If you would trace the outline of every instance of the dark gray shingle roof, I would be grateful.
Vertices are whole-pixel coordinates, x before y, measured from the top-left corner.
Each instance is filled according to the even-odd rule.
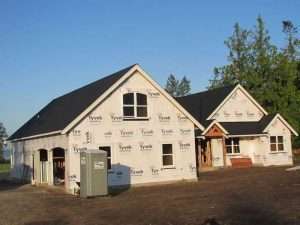
[[[261,134],[265,133],[263,131],[266,127],[276,115],[277,114],[269,114],[265,116],[259,121],[248,122],[220,122],[221,125],[228,131],[230,135],[246,135],[257,134]]]
[[[9,140],[17,139],[30,136],[62,130],[99,97],[117,81],[124,75],[133,67],[137,64],[135,64],[103,78],[66,94],[53,100],[36,114],[28,121],[9,137]]]
[[[185,96],[176,98],[177,101],[196,119],[203,125],[205,126],[207,117],[216,109],[229,94],[235,87],[236,86],[225,86],[227,87],[218,88]]]
[[[214,120],[207,120],[208,117],[222,102],[232,91],[236,86],[227,86],[215,89],[197,93],[182,97],[175,98],[195,119],[197,119],[204,127],[208,127]],[[265,127],[269,124],[276,114],[270,114],[263,117],[260,121],[254,122],[220,122],[221,125],[232,135],[262,134]]]

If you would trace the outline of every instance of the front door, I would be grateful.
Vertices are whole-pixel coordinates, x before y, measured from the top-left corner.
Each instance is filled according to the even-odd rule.
[[[201,140],[200,149],[201,149],[200,151],[201,163],[201,167],[211,167],[212,165],[212,160],[211,147],[210,140]]]

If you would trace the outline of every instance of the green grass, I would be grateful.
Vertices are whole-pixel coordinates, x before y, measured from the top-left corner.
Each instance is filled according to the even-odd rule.
[[[10,164],[8,163],[3,163],[5,164],[0,164],[0,173],[6,173],[10,171]]]

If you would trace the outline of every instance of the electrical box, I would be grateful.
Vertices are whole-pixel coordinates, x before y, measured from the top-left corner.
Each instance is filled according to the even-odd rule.
[[[107,170],[107,154],[105,151],[97,150],[87,150],[80,153],[80,197],[103,196],[108,194]]]

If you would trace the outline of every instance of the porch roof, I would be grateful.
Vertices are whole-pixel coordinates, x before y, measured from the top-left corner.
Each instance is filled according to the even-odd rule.
[[[259,134],[263,134],[266,127],[269,124],[276,114],[270,114],[268,115],[263,117],[260,121],[256,121],[238,122],[220,122],[220,123],[229,133],[229,135],[244,135]]]
[[[263,134],[262,129],[259,122],[225,122],[220,124],[229,132],[229,135],[242,135],[259,134]]]
[[[239,122],[219,122],[219,123],[228,133],[228,135],[251,135],[264,134],[264,130],[276,115],[277,114],[269,114],[265,116],[259,121],[255,121]],[[211,123],[214,123],[214,120],[208,120],[203,123],[204,127],[209,127]],[[195,134],[196,136],[200,136],[202,135],[200,130],[196,130]]]

